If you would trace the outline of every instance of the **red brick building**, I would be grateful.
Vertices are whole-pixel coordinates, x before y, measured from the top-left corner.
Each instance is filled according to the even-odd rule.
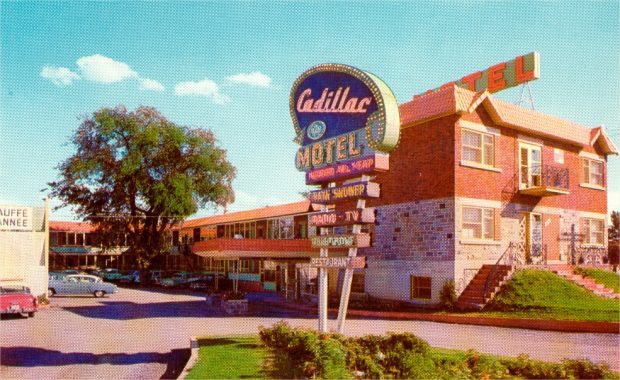
[[[422,304],[438,302],[440,289],[446,281],[453,280],[459,294],[484,264],[493,264],[509,249],[518,263],[526,265],[561,263],[602,263],[605,259],[607,212],[607,157],[619,152],[602,127],[589,128],[499,100],[486,92],[474,92],[453,85],[401,105],[401,136],[399,146],[390,153],[390,171],[376,175],[374,181],[381,185],[381,198],[368,200],[367,206],[376,207],[376,224],[369,229],[373,239],[373,248],[361,249],[359,254],[368,257],[368,266],[358,278],[357,288],[374,297]],[[317,233],[307,227],[307,215],[314,210],[307,204],[297,211],[292,204],[279,206],[287,211],[281,214],[276,207],[188,221],[181,227],[181,233],[194,237],[193,252],[213,260],[242,257],[259,262],[254,282],[271,259],[299,262],[318,254],[309,248],[306,237]],[[296,230],[292,247],[265,241],[269,215],[259,216],[270,209],[275,215],[287,215]],[[256,223],[256,233],[242,226],[247,220]],[[337,287],[337,276],[332,276],[331,289]],[[287,268],[290,277],[293,264]]]

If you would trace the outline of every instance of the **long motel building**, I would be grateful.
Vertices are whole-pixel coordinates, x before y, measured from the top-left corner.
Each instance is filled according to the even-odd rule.
[[[367,257],[365,269],[355,269],[352,292],[382,299],[419,304],[437,303],[444,282],[454,281],[457,294],[463,291],[484,264],[493,264],[510,249],[521,265],[604,265],[607,260],[607,157],[619,153],[603,127],[590,128],[497,99],[486,91],[475,92],[456,86],[448,87],[400,105],[401,133],[399,145],[389,156],[389,172],[377,173],[373,181],[380,185],[381,198],[367,200],[367,205],[375,210],[375,224],[364,227],[372,239],[372,247],[359,249],[358,255]],[[310,219],[320,208],[306,201],[185,221],[174,233],[180,247],[187,246],[204,268],[237,276],[245,289],[286,292],[298,296],[316,291],[316,270],[302,265],[320,253],[310,245],[309,237],[318,234]],[[342,276],[335,273],[329,276],[329,290],[337,295]],[[173,268],[181,264],[181,248],[167,258]],[[348,227],[333,227],[336,233],[345,233]],[[346,252],[330,251],[330,256],[346,256]]]

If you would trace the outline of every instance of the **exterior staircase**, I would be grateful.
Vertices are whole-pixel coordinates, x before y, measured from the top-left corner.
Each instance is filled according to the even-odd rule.
[[[486,303],[490,300],[504,283],[512,276],[515,268],[511,265],[483,265],[459,297],[457,303],[457,308],[462,309],[482,309]]]
[[[592,279],[581,276],[573,273],[573,267],[569,265],[555,265],[549,268],[552,272],[571,281],[584,288],[599,296],[606,298],[615,299],[620,299],[620,294],[616,293],[611,289],[607,288],[603,285],[596,282]]]

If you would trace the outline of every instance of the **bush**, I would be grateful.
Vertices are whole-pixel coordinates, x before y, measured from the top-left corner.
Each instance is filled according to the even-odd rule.
[[[439,295],[439,300],[440,298],[439,304],[442,309],[450,311],[454,309],[456,305],[458,298],[456,293],[454,281],[452,280],[447,280],[443,285]]]
[[[595,378],[617,378],[617,374],[610,371],[605,364],[597,365],[587,360],[565,360],[561,363],[548,363],[531,359],[523,353],[516,358],[504,358],[500,359],[471,350],[459,353],[446,355],[431,351],[427,342],[409,333],[391,333],[386,336],[367,336],[359,338],[346,338],[337,334],[323,334],[309,330],[291,328],[284,322],[278,322],[272,329],[260,327],[260,336],[265,345],[274,351],[274,377],[283,378],[316,378],[343,379],[357,377],[374,379],[393,378],[422,379],[436,378],[447,379],[497,379],[514,377],[531,379],[568,378],[590,379]]]

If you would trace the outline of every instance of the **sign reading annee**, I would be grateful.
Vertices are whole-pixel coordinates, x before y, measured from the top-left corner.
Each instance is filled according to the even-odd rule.
[[[325,183],[337,178],[349,177],[378,170],[387,170],[386,161],[373,159],[377,153],[387,153],[395,147],[399,140],[400,121],[396,99],[387,85],[374,75],[349,66],[337,64],[324,64],[312,68],[301,75],[294,84],[291,91],[290,108],[296,134],[295,141],[302,146],[296,153],[295,162],[297,169],[314,175],[307,175],[307,183]],[[355,162],[359,165],[345,165],[349,162]]]
[[[33,231],[32,216],[32,207],[10,206],[0,206],[0,230]]]

